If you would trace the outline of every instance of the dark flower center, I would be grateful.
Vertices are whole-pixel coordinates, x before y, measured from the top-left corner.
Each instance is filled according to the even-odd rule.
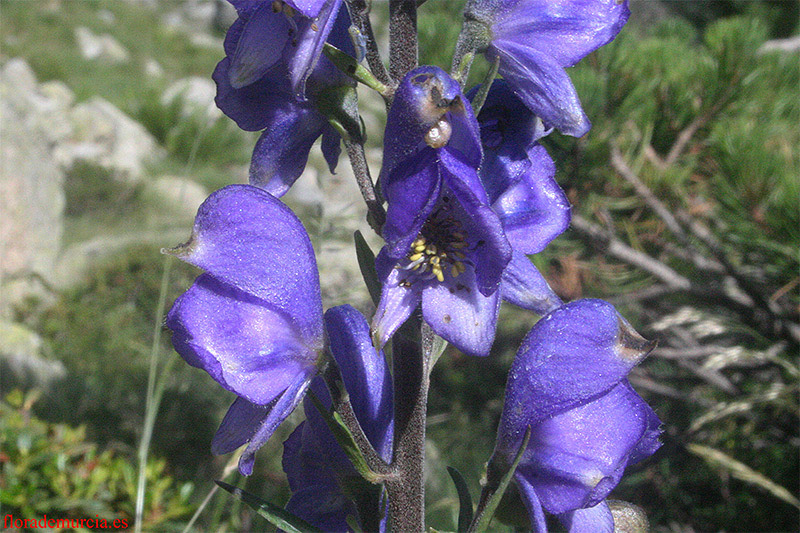
[[[469,250],[469,245],[466,241],[461,222],[453,215],[449,197],[444,196],[440,205],[429,218],[412,244],[406,257],[407,263],[397,267],[410,273],[399,285],[409,288],[415,281],[427,281],[435,279],[440,282],[444,282],[446,274],[455,279],[466,270],[466,266],[471,263],[464,253]]]

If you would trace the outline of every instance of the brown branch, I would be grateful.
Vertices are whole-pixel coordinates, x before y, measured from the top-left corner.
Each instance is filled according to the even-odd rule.
[[[692,283],[685,277],[681,275],[663,263],[642,252],[636,250],[625,244],[608,231],[578,215],[573,215],[571,226],[583,237],[596,247],[632,266],[638,267],[654,276],[671,288],[689,291]]]

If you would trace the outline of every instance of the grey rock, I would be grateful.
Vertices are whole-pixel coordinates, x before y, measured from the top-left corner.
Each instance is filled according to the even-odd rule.
[[[162,66],[156,60],[152,58],[148,58],[144,63],[144,71],[147,76],[153,78],[160,78],[164,76],[164,70]]]
[[[171,219],[185,220],[189,221],[193,220],[201,203],[207,198],[208,192],[203,186],[187,178],[172,176],[164,176],[146,184],[145,193],[150,200],[151,204],[162,207],[164,212],[168,213]]]
[[[63,228],[62,215],[65,201],[62,187],[65,176],[52,157],[51,149],[53,133],[49,130],[47,117],[58,105],[37,90],[35,77],[23,60],[11,60],[3,67],[0,78],[0,115],[4,124],[0,146],[0,283],[3,287],[3,297],[0,301],[0,316],[8,313],[10,307],[26,296],[28,281],[33,286],[41,285],[37,277],[46,282],[51,279],[54,263],[59,251]]]
[[[163,155],[154,137],[139,123],[129,117],[109,102],[99,97],[94,97],[88,101],[77,105],[70,111],[70,118],[73,128],[72,136],[69,141],[58,145],[54,150],[57,161],[65,167],[70,167],[77,159],[85,159],[117,171],[121,177],[131,182],[140,181],[146,162]]]
[[[222,118],[223,114],[216,105],[214,101],[216,94],[216,85],[211,79],[195,76],[178,80],[167,87],[162,96],[161,101],[164,106],[169,105],[177,99],[181,100],[183,104],[182,116],[189,116],[199,112],[203,114],[210,120],[215,120]]]
[[[114,63],[121,63],[126,62],[131,58],[128,50],[109,34],[96,35],[88,28],[82,26],[75,29],[75,37],[82,57],[88,60],[102,60]]]
[[[60,361],[48,360],[42,357],[43,341],[36,333],[19,324],[4,321],[0,321],[0,359],[4,368],[12,373],[16,381],[32,385],[45,386],[54,379],[63,378],[66,374],[66,369]]]
[[[60,361],[44,359],[42,355],[44,345],[40,336],[22,325],[10,322],[0,321],[0,360],[4,370],[8,370],[14,377],[16,381],[36,386],[45,386],[52,381],[66,376],[66,369]]]

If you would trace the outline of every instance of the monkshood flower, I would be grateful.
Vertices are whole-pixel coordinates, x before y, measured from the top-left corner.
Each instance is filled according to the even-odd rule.
[[[373,337],[381,348],[421,302],[423,316],[436,333],[467,354],[487,355],[493,340],[499,304],[498,288],[503,271],[511,258],[511,248],[504,234],[500,220],[492,209],[477,172],[482,156],[478,124],[457,82],[437,67],[420,67],[407,74],[398,87],[387,120],[384,144],[384,165],[381,175],[382,188],[388,205],[383,234],[386,244],[377,257],[376,266],[383,283],[382,295],[373,322]]]
[[[204,270],[190,289],[177,299],[167,317],[167,325],[173,332],[172,341],[176,350],[190,365],[203,369],[223,387],[238,396],[226,415],[212,443],[212,451],[217,454],[228,453],[249,442],[240,460],[239,469],[246,476],[252,472],[255,453],[300,401],[323,360],[324,336],[322,308],[317,267],[311,243],[301,223],[287,206],[261,189],[247,185],[231,185],[212,194],[199,208],[190,241],[170,252],[179,258]]]
[[[263,188],[276,196],[282,196],[303,172],[312,144],[322,135],[322,151],[331,170],[335,169],[340,151],[340,136],[319,110],[319,106],[341,89],[354,87],[355,81],[340,72],[320,52],[326,40],[353,55],[352,46],[347,30],[351,22],[346,9],[340,9],[341,0],[325,2],[298,2],[294,4],[310,7],[319,4],[318,17],[313,20],[298,14],[274,13],[271,1],[236,2],[240,17],[227,32],[224,45],[227,57],[219,62],[212,76],[217,85],[216,105],[245,131],[264,131],[255,146],[250,169],[250,183]],[[299,18],[287,44],[275,43],[276,39],[286,39],[288,34],[283,30],[276,33],[274,19],[286,24]],[[276,49],[284,53],[265,67],[261,59]]]
[[[640,337],[611,305],[601,300],[579,300],[560,307],[542,318],[531,330],[523,342],[509,373],[505,402],[490,468],[506,469],[516,455],[528,426],[532,430],[530,440],[514,476],[535,532],[547,532],[544,511],[557,515],[570,532],[613,532],[613,520],[604,499],[618,483],[626,466],[649,456],[659,448],[660,421],[653,411],[632,388],[626,376],[656,345]]]
[[[286,507],[288,511],[323,531],[336,532],[350,530],[347,521],[348,515],[357,517],[363,531],[385,530],[385,519],[381,520],[381,491],[362,479],[340,447],[312,402],[307,397],[304,403],[306,420],[298,426],[284,443],[283,467],[288,479],[292,495]],[[325,318],[331,351],[338,365],[355,414],[367,438],[381,457],[388,462],[391,458],[393,430],[392,384],[391,377],[382,352],[376,352],[371,343],[368,324],[361,314],[351,306],[339,306],[326,311]],[[330,404],[330,397],[322,378],[317,377],[310,387],[327,408]]]
[[[565,70],[593,51],[611,41],[623,27],[629,16],[627,1],[613,0],[469,0],[465,8],[465,21],[473,27],[472,34],[479,52],[483,52],[490,61],[499,60],[499,72],[528,107],[547,124],[568,135],[581,136],[589,130],[591,125],[582,108],[576,92]]]
[[[237,10],[238,18],[229,29],[225,41],[225,49],[228,61],[227,76],[232,88],[241,89],[257,81],[272,68],[280,63],[285,64],[291,87],[301,99],[304,95],[304,85],[320,56],[324,44],[342,0],[229,0]]]
[[[513,256],[502,275],[501,298],[543,315],[559,305],[560,301],[526,256],[541,252],[550,242],[567,229],[570,221],[570,204],[555,178],[555,165],[545,149],[536,141],[550,132],[513,92],[504,80],[497,80],[492,85],[478,117],[484,154],[479,174],[494,210],[500,219],[505,234],[513,250]]]

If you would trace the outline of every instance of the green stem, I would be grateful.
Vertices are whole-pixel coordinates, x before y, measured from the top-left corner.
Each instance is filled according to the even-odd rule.
[[[146,406],[143,433],[138,450],[138,473],[134,531],[138,533],[142,531],[146,480],[146,473],[147,459],[156,416],[160,405],[163,377],[167,373],[162,373],[162,379],[157,381],[161,333],[161,320],[154,321],[153,340],[151,348],[146,397]],[[172,263],[172,256],[166,256],[162,276],[156,312],[156,317],[163,317],[166,305],[166,297]]]
[[[475,117],[477,117],[484,104],[492,84],[497,75],[500,60],[499,57],[494,60],[481,85],[471,103]]]

